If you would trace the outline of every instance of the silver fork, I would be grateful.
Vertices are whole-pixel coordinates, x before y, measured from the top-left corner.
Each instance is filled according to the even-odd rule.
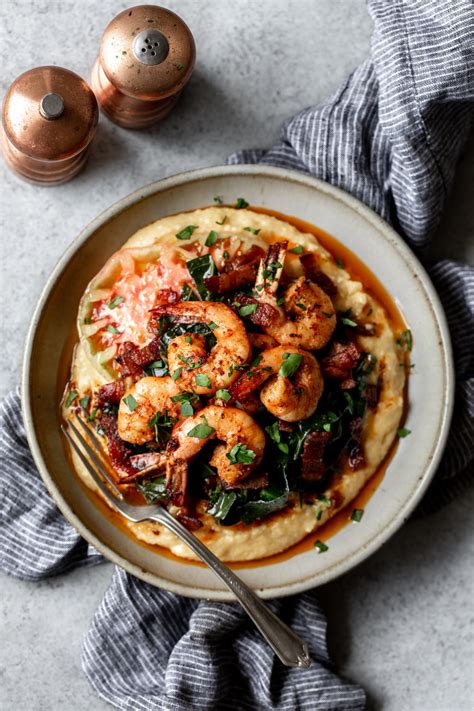
[[[128,504],[120,491],[111,478],[104,463],[104,451],[97,435],[78,415],[76,420],[82,430],[82,433],[72,420],[68,420],[69,429],[64,427],[62,429],[70,444],[94,480],[106,500],[121,514],[131,521],[140,522],[147,520],[157,521],[168,529],[189,546],[192,551],[219,577],[235,596],[275,653],[286,666],[308,668],[311,664],[307,643],[297,635],[268,608],[254,592],[232,571],[215,556],[207,547],[164,508],[160,505],[148,505],[140,506]]]

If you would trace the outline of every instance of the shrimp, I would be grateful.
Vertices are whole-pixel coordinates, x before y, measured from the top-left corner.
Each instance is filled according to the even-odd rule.
[[[171,342],[168,349],[168,362],[170,373],[174,376],[181,389],[191,390],[199,394],[211,395],[221,388],[227,388],[239,375],[238,367],[248,361],[251,353],[251,348],[244,324],[227,305],[217,302],[182,302],[175,304],[159,306],[152,311],[157,314],[169,317],[181,323],[204,323],[210,326],[218,342],[206,353],[203,337],[192,334],[178,337]]]
[[[201,410],[192,417],[187,418],[173,428],[172,435],[168,443],[168,450],[170,454],[167,465],[167,481],[168,489],[174,490],[174,479],[183,480],[183,464],[193,459],[209,440],[216,439],[222,442],[216,446],[209,463],[216,467],[220,478],[229,486],[238,486],[239,482],[249,476],[261,462],[265,445],[265,436],[263,431],[250,415],[240,409],[232,407],[223,408],[216,405],[211,405]]]
[[[310,353],[292,346],[277,346],[260,354],[257,359],[257,363],[246,372],[230,387],[231,396],[239,401],[264,384],[260,394],[260,398],[264,406],[277,417],[287,422],[293,422],[310,417],[315,411],[323,390],[324,382],[317,360]],[[280,371],[291,372],[296,367],[291,376],[285,375]],[[292,356],[297,356],[292,360],[288,360]]]
[[[330,339],[336,326],[336,316],[334,307],[330,298],[318,285],[303,277],[297,279],[284,292],[282,309],[277,300],[276,294],[283,268],[288,242],[282,242],[271,245],[265,258],[261,261],[256,281],[255,288],[259,300],[273,307],[274,311],[273,317],[262,327],[265,333],[275,338],[280,344],[297,346],[309,350],[315,350],[324,347]]]
[[[152,421],[157,413],[173,418],[178,418],[180,410],[180,404],[171,398],[179,393],[180,389],[170,377],[156,377],[148,376],[140,379],[127,390],[120,401],[118,416],[118,433],[121,439],[134,444],[142,444],[151,441],[156,437]]]

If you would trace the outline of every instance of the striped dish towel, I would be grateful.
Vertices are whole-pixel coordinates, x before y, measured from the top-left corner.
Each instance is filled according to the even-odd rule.
[[[352,74],[333,98],[323,105],[304,110],[283,127],[281,141],[269,151],[244,151],[231,157],[230,162],[259,162],[302,170],[345,189],[373,208],[402,234],[419,254],[428,244],[452,182],[456,161],[469,131],[473,96],[472,57],[473,18],[471,0],[368,0],[375,25],[371,58]],[[287,670],[277,661],[238,606],[194,601],[152,588],[117,569],[83,645],[83,668],[99,696],[119,708],[169,711],[229,709],[364,709],[366,697],[361,689],[337,676],[328,657],[325,640],[326,624],[313,592],[272,603],[273,609],[309,642],[314,665],[308,670]],[[5,400],[0,411],[0,565],[6,572],[32,581],[102,560],[100,556],[67,524],[47,494],[37,474],[25,438],[17,392]],[[445,456],[424,505],[428,511],[466,484],[474,450],[474,269],[446,261],[428,267],[445,307],[454,344],[457,379],[455,418]]]

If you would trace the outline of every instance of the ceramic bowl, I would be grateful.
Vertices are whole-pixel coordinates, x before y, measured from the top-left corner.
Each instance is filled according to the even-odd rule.
[[[435,471],[445,443],[451,417],[454,379],[449,335],[442,307],[426,272],[402,239],[377,214],[349,195],[321,181],[293,171],[261,166],[226,166],[188,172],[153,183],[124,198],[96,218],[72,243],[46,284],[31,323],[24,358],[22,404],[29,443],[42,478],[60,510],[81,535],[110,560],[146,582],[186,596],[230,601],[231,595],[209,569],[168,558],[141,545],[106,518],[78,482],[67,458],[59,426],[59,399],[66,379],[74,341],[74,327],[79,300],[86,286],[110,256],[139,228],[166,215],[209,205],[216,194],[230,202],[243,195],[250,203],[304,219],[328,232],[358,255],[380,280],[396,302],[414,334],[413,362],[417,365],[410,379],[409,404],[406,425],[413,433],[401,441],[379,487],[366,506],[362,523],[345,527],[330,540],[329,552],[319,556],[315,550],[300,553],[282,562],[239,570],[244,580],[265,598],[284,596],[318,586],[348,571],[378,549],[404,522],[423,495]]]

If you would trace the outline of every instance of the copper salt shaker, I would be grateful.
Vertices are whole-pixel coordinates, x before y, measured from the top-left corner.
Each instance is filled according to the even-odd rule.
[[[169,10],[155,5],[144,5],[127,9],[119,14],[109,23],[102,37],[100,52],[92,72],[92,85],[102,110],[112,121],[125,128],[140,128],[148,126],[166,117],[174,106],[183,88],[191,76],[195,59],[195,43],[189,28],[178,16]]]
[[[19,76],[10,86],[3,102],[1,142],[5,159],[10,168],[27,180],[46,185],[55,185],[68,181],[80,171],[86,160],[90,144],[95,134],[98,120],[98,108],[97,101],[91,89],[81,77],[69,70],[54,66],[45,66],[32,69]]]

